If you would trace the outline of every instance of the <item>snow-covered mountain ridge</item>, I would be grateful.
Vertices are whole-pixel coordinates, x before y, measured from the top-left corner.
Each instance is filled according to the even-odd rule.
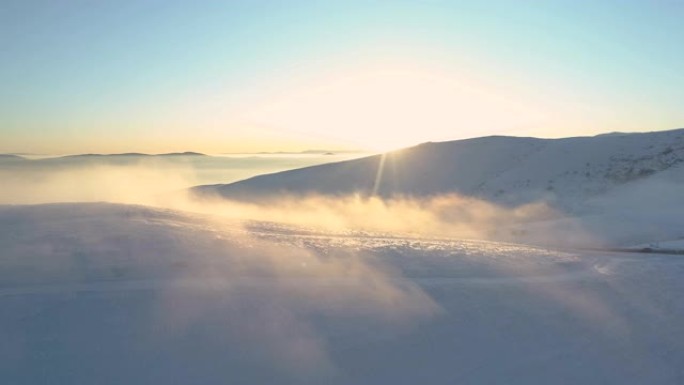
[[[495,136],[436,143],[431,142],[385,154],[255,177],[235,183],[222,185],[198,186],[193,191],[201,193],[215,193],[232,198],[250,198],[283,194],[329,194],[340,195],[356,193],[366,195],[393,196],[397,195],[421,197],[449,193],[455,193],[481,198],[508,206],[543,200],[552,202],[562,207],[573,207],[589,198],[603,194],[617,187],[657,177],[681,181],[684,174],[684,129],[657,132],[625,134],[619,133],[586,137],[547,139]]]

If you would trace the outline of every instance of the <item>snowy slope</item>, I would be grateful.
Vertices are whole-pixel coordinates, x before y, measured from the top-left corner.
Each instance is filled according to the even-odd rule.
[[[684,260],[679,256],[564,252],[510,244],[373,236],[345,236],[308,233],[292,227],[265,223],[240,223],[169,210],[110,204],[55,204],[46,206],[0,206],[0,384],[158,384],[167,383],[228,384],[417,384],[679,384],[684,382],[684,301]]]
[[[217,193],[226,197],[247,199],[282,194],[307,194],[316,193],[340,195],[354,193],[367,194],[425,196],[454,192],[508,205],[514,205],[542,200],[553,202],[560,207],[572,209],[588,198],[604,194],[615,187],[650,178],[681,164],[684,160],[684,129],[678,130],[632,134],[616,134],[560,139],[541,139],[497,136],[438,143],[428,143],[382,155],[260,176],[231,184],[196,187],[195,192],[208,194]]]

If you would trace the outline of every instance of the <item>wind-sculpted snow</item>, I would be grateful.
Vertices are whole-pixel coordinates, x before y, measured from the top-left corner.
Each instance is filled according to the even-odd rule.
[[[684,382],[684,302],[684,260],[677,256],[565,251],[494,242],[428,238],[370,231],[331,231],[274,223],[236,220],[150,207],[92,203],[0,207],[0,382],[11,384],[153,384],[160,383],[321,384],[478,384],[493,383],[556,384],[676,384]]]

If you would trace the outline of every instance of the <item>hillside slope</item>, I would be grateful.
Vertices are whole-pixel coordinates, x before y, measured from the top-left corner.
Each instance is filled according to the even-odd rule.
[[[683,175],[681,166],[684,161],[684,129],[657,132],[626,134],[617,133],[596,136],[558,139],[544,139],[496,136],[436,143],[427,143],[381,155],[260,176],[230,184],[195,187],[194,191],[201,194],[219,194],[225,197],[245,199],[286,194],[332,194],[336,195],[353,194],[391,196],[397,195],[421,197],[447,193],[455,193],[477,197],[507,205],[514,205],[542,200],[553,202],[562,207],[570,207],[591,197],[598,196],[616,187],[651,178],[666,171],[675,175]]]

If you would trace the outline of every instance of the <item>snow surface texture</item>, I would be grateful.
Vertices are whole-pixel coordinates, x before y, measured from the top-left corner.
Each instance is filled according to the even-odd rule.
[[[678,256],[569,252],[491,242],[447,241],[389,237],[313,234],[293,227],[257,222],[233,222],[175,211],[136,206],[92,203],[0,207],[0,384],[266,384],[650,384],[683,384],[684,380],[684,259]]]
[[[620,246],[684,239],[684,129],[633,134],[616,134],[560,139],[545,139],[496,136],[439,143],[429,143],[381,155],[259,176],[231,184],[199,186],[192,190],[200,196],[216,196],[247,201],[277,199],[283,196],[307,196],[316,195],[343,196],[351,194],[407,197],[419,200],[444,194],[452,194],[479,199],[504,207],[513,207],[533,203],[543,203],[563,213],[565,218],[520,227],[517,241],[529,243],[544,243],[543,239],[533,236],[541,229],[559,234],[581,228],[584,233],[597,234],[603,245]]]

